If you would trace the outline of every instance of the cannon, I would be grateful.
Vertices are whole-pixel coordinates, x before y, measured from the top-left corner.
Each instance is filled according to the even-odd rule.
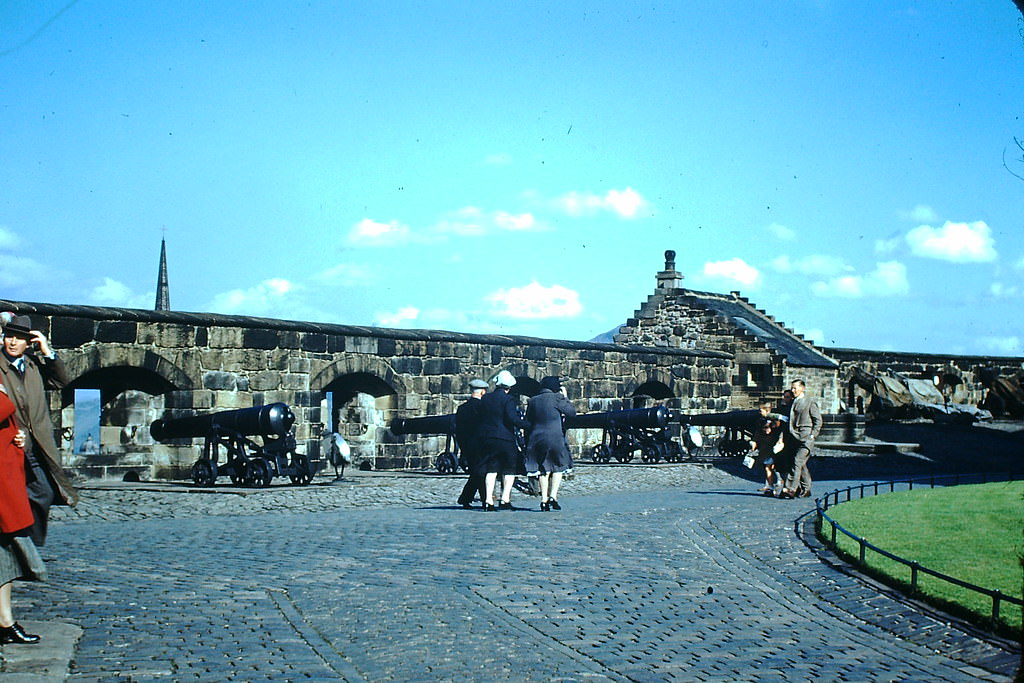
[[[233,483],[266,488],[275,476],[288,476],[293,484],[304,485],[310,482],[317,471],[326,465],[322,460],[312,461],[305,455],[296,451],[296,441],[291,430],[296,416],[285,403],[275,403],[263,406],[180,418],[165,418],[154,421],[149,428],[154,440],[163,441],[204,437],[203,453],[191,468],[192,479],[199,486],[213,486],[220,475],[227,475]],[[223,462],[220,457],[220,448],[226,450]],[[259,444],[249,437],[260,437],[263,443]]]
[[[592,457],[597,463],[608,463],[613,457],[623,463],[630,462],[638,450],[643,461],[647,463],[655,463],[663,459],[669,462],[680,462],[688,450],[672,437],[669,428],[670,411],[664,405],[653,408],[629,409],[595,413],[580,414],[565,419],[566,429],[599,428],[603,430],[602,442],[592,448]]]
[[[748,454],[754,431],[765,424],[766,418],[757,410],[737,410],[718,413],[710,413],[689,415],[673,411],[670,415],[670,420],[683,425],[684,431],[693,440],[700,437],[699,427],[706,426],[724,427],[724,430],[717,443],[717,449],[720,455],[736,457]]]
[[[451,414],[413,418],[396,418],[392,420],[390,427],[391,432],[396,435],[446,435],[446,441],[444,451],[438,455],[435,461],[435,465],[441,474],[455,474],[462,465],[459,456],[459,447],[456,435],[456,413]]]

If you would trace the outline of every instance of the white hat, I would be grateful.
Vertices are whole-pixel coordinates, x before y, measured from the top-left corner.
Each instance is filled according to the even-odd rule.
[[[501,370],[492,380],[493,383],[500,386],[512,387],[516,384],[516,380],[508,370]]]

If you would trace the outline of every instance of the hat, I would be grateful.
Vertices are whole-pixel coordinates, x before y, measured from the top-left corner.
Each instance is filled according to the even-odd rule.
[[[516,380],[508,370],[502,370],[492,380],[496,385],[508,387],[512,387],[516,385]]]
[[[546,376],[540,382],[541,389],[547,389],[553,392],[558,392],[561,386],[559,378],[555,376]]]
[[[488,383],[481,379],[474,379],[469,382],[469,386],[472,390],[483,389],[488,389]]]
[[[3,326],[3,333],[7,336],[20,337],[26,339],[32,339],[32,324],[29,316],[21,315],[15,315]]]

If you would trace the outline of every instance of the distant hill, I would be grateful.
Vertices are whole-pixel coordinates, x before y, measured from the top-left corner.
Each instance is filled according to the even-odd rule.
[[[619,326],[618,326],[587,341],[597,343],[614,343],[614,335],[618,333],[619,329]]]

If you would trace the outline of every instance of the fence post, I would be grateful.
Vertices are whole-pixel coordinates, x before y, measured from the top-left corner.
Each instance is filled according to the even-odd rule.
[[[837,532],[836,523],[830,519],[831,527],[831,541],[833,549],[837,549]]]
[[[918,590],[918,570],[920,566],[917,561],[910,562],[911,572],[911,595],[917,594]]]
[[[994,626],[998,622],[1000,614],[1000,606],[1002,595],[1000,590],[997,589],[992,591],[992,621]]]
[[[866,541],[863,537],[858,537],[859,549],[859,558],[861,566],[866,566]]]

